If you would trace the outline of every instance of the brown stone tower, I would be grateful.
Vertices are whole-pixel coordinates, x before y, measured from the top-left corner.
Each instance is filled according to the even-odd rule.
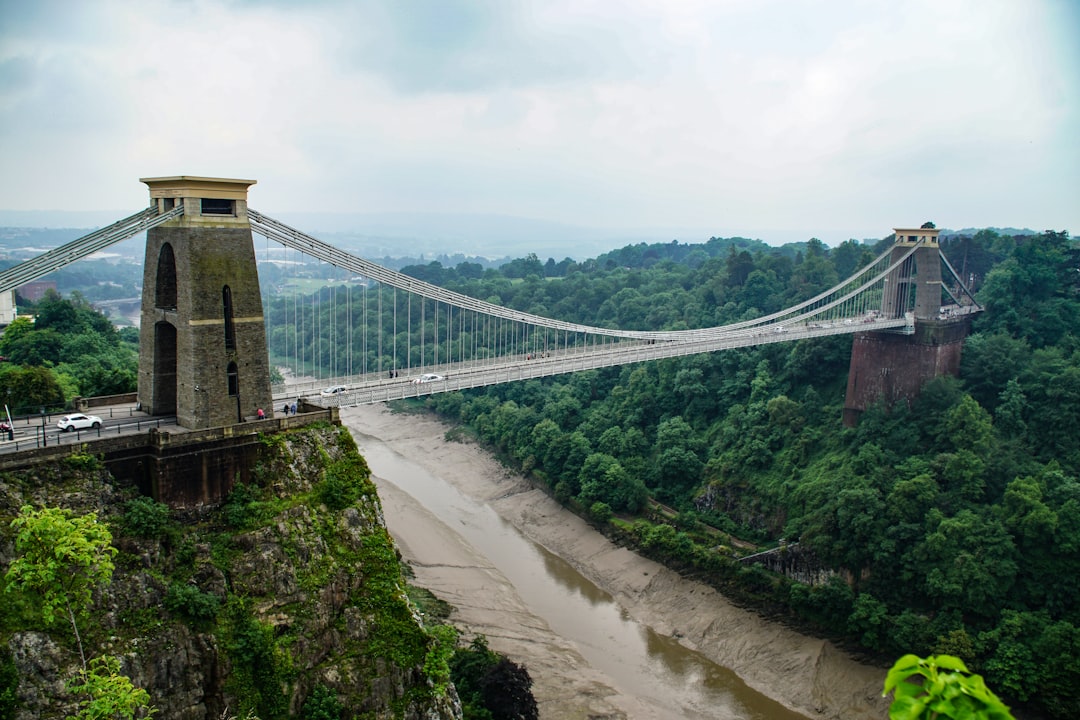
[[[885,279],[881,313],[887,317],[900,317],[911,311],[914,316],[914,333],[905,335],[886,331],[858,333],[854,335],[843,417],[844,424],[850,427],[856,424],[859,416],[876,401],[883,400],[888,406],[913,400],[926,382],[936,377],[958,374],[963,341],[970,332],[970,316],[941,316],[942,296],[941,260],[937,229],[929,228],[910,229],[896,228],[896,244],[892,251],[893,262],[918,245],[911,257]]]
[[[140,179],[149,186],[151,200],[163,212],[183,203],[183,216],[147,231],[142,302],[138,396],[143,408],[154,415],[176,415],[180,426],[195,429],[227,425],[255,417],[260,407],[269,415],[272,407],[265,328],[251,231],[247,215],[247,190],[254,180],[177,176]]]
[[[914,312],[916,320],[929,320],[937,317],[941,303],[941,271],[940,248],[938,241],[939,230],[932,228],[906,229],[897,227],[894,231],[896,241],[889,260],[894,263],[914,247],[919,246],[908,260],[885,279],[882,313],[886,317],[900,317],[911,305],[911,294],[914,293]]]

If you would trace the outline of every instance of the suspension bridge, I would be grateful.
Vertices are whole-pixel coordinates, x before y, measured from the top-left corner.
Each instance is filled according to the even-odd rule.
[[[896,229],[896,244],[837,286],[784,310],[722,326],[676,331],[605,328],[534,315],[457,293],[381,266],[329,244],[247,206],[246,189],[252,182],[180,176],[142,180],[151,186],[152,205],[140,212],[0,273],[0,292],[9,291],[142,232],[148,232],[141,344],[156,348],[140,358],[140,398],[160,410],[176,410],[182,425],[204,426],[225,416],[212,412],[200,393],[236,399],[225,409],[239,421],[246,417],[245,403],[278,408],[289,399],[316,395],[327,385],[343,389],[318,400],[325,405],[365,404],[660,359],[818,337],[876,331],[911,335],[919,322],[953,322],[981,310],[938,246],[936,229]],[[311,259],[346,271],[350,279],[337,288],[289,297],[277,294],[268,285],[258,288],[259,298],[245,300],[237,289],[257,281],[250,233],[266,237],[302,262]],[[253,391],[243,390],[245,359],[267,351],[266,340],[273,349],[274,364],[286,370],[291,382]],[[197,367],[219,354],[229,363],[207,375],[176,360],[176,353],[191,352]],[[236,249],[207,261],[206,245],[225,246],[236,239]],[[246,346],[235,328],[263,327]],[[185,291],[199,309],[193,316],[182,308]],[[185,336],[186,328],[210,328],[210,335]],[[154,228],[169,232],[151,243]]]

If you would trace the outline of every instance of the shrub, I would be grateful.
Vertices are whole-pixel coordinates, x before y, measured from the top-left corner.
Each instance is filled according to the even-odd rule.
[[[560,481],[555,485],[554,490],[555,498],[561,503],[566,504],[572,496],[572,488],[568,482]]]
[[[219,598],[212,594],[204,592],[194,585],[186,584],[171,584],[168,589],[164,603],[166,608],[171,612],[181,615],[191,620],[199,622],[212,620],[216,615],[220,604]]]
[[[326,477],[316,490],[317,499],[332,511],[340,511],[353,504],[360,494],[347,477],[340,473],[333,473],[328,471]]]
[[[610,521],[614,514],[612,509],[608,504],[598,501],[592,504],[589,509],[590,516],[598,523],[604,524]]]
[[[261,717],[272,718],[285,716],[289,702],[283,691],[285,675],[282,657],[276,645],[274,631],[271,626],[262,624],[253,617],[246,601],[235,596],[230,598],[225,615],[228,620],[222,628],[225,633],[222,644],[232,664],[233,671],[226,683],[226,689],[240,700],[239,710],[244,713],[254,712]]]
[[[63,460],[64,465],[73,470],[80,471],[91,471],[100,469],[102,464],[98,457],[94,455],[83,453],[74,453]]]
[[[300,716],[302,720],[340,720],[344,708],[333,690],[323,685],[315,687],[303,704]]]
[[[354,504],[370,485],[370,470],[360,456],[352,456],[330,463],[325,472],[325,477],[316,490],[317,499],[333,511],[339,511]]]
[[[128,501],[124,507],[124,513],[120,521],[121,529],[129,535],[151,539],[159,539],[163,537],[167,529],[170,517],[169,506],[144,496]]]
[[[250,486],[238,483],[228,495],[223,506],[226,522],[233,528],[242,529],[255,522],[258,517],[260,509],[257,492]]]
[[[424,669],[430,680],[434,682],[436,694],[441,696],[446,693],[447,683],[451,679],[450,660],[454,656],[457,637],[457,632],[451,625],[439,625],[429,628],[432,640],[425,658]]]

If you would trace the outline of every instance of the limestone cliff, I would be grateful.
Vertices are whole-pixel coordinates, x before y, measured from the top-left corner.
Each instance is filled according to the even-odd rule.
[[[22,505],[62,507],[81,515],[92,511],[109,524],[119,553],[111,585],[94,597],[94,611],[81,629],[89,655],[110,654],[122,657],[122,672],[148,691],[161,719],[200,720],[253,712],[263,720],[299,716],[310,696],[335,697],[346,718],[459,719],[460,709],[453,686],[424,667],[433,642],[406,599],[400,567],[367,466],[346,430],[328,425],[263,437],[252,485],[237,487],[222,505],[178,514],[139,497],[136,489],[113,477],[99,460],[85,454],[0,476],[0,572],[6,569],[14,554],[10,522]],[[80,665],[73,635],[67,624],[44,628],[34,610],[35,598],[7,592],[0,615],[0,656],[7,654],[18,672],[16,719],[62,718],[74,707],[64,685]]]

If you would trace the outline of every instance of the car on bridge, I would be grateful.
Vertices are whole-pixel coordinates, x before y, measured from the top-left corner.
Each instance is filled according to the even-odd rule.
[[[345,386],[333,386],[331,387],[327,387],[320,391],[320,396],[328,397],[340,394],[345,393],[347,389]]]
[[[57,426],[61,431],[66,432],[82,429],[97,429],[101,427],[102,421],[100,417],[91,415],[79,414],[71,414],[63,416],[58,422]]]
[[[443,376],[437,374],[427,373],[429,374],[424,374],[413,380],[413,384],[421,384],[446,380]]]

